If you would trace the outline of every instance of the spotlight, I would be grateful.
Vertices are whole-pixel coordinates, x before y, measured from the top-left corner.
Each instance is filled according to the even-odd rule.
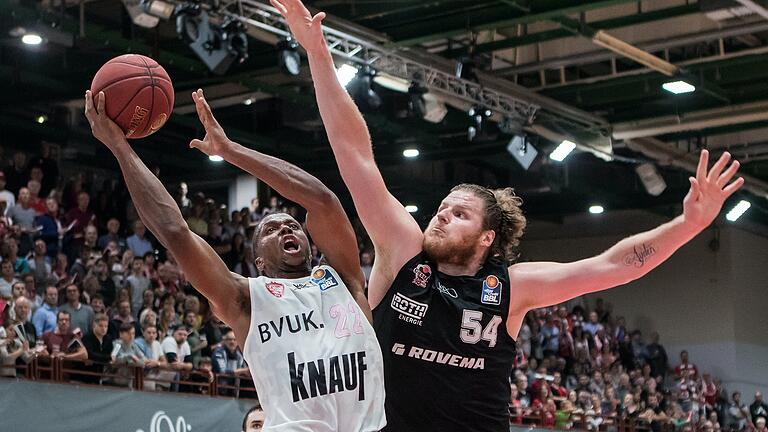
[[[248,106],[252,104],[253,104],[254,101],[253,98],[248,98],[243,101],[244,106],[245,105]]]
[[[410,149],[405,149],[403,152],[403,156],[407,158],[413,158],[418,157],[420,153],[418,149],[412,148],[408,148]]]
[[[604,207],[600,205],[593,205],[589,207],[589,213],[594,214],[602,214],[604,211]]]
[[[567,140],[563,140],[553,152],[549,155],[550,159],[561,162],[576,148],[576,144]]]
[[[176,7],[174,4],[161,0],[141,0],[140,3],[144,11],[149,14],[156,17],[166,20],[170,19],[174,12]]]
[[[734,222],[740,218],[751,206],[751,203],[745,200],[742,200],[737,204],[727,213],[726,218],[729,221]]]
[[[35,120],[38,124],[42,124],[46,122],[48,119],[49,118],[45,115],[40,115],[36,117]]]
[[[533,145],[529,143],[528,137],[524,135],[515,135],[510,141],[507,146],[508,153],[527,171],[538,156],[538,150]]]
[[[372,81],[376,73],[371,67],[366,65],[358,71],[354,81],[350,82],[348,86],[350,94],[357,104],[361,111],[371,111],[379,108],[382,102],[381,98],[372,88]]]
[[[225,19],[221,26],[211,26],[208,13],[200,8],[200,4],[192,3],[186,3],[179,6],[176,11],[177,15],[176,28],[180,37],[188,43],[191,48],[213,73],[221,75],[227,71],[233,62],[242,63],[248,56],[248,41],[245,31],[245,27],[237,18],[229,17]]]
[[[694,92],[696,89],[696,87],[689,83],[685,81],[681,80],[676,80],[678,81],[669,82],[662,84],[662,88],[667,91],[674,94],[681,94]]]
[[[637,166],[635,170],[648,193],[653,196],[659,196],[666,188],[666,184],[665,182],[654,165],[649,163],[645,163]]]
[[[277,46],[278,52],[278,63],[281,69],[290,76],[296,76],[300,74],[301,58],[298,49],[298,44],[294,39],[289,37],[278,42]]]
[[[346,87],[350,82],[355,77],[358,72],[358,68],[355,67],[348,64],[344,64],[336,70],[337,79],[338,79],[342,86]]]
[[[26,44],[27,45],[40,45],[43,41],[42,37],[40,35],[33,33],[26,33],[28,34],[24,34],[21,38],[22,43]]]
[[[418,212],[418,207],[415,205],[406,205],[405,208],[406,211],[410,213],[414,213]]]
[[[223,157],[222,157],[218,155],[210,155],[209,158],[210,161],[215,162],[221,162],[224,160]]]
[[[475,140],[484,130],[483,124],[492,114],[491,110],[481,107],[473,106],[468,110],[468,114],[470,118],[470,125],[468,128],[468,140],[471,141]]]

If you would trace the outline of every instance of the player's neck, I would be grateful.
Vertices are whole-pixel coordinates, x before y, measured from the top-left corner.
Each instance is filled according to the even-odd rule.
[[[473,276],[483,267],[483,261],[477,259],[473,259],[467,262],[459,264],[455,263],[446,263],[438,262],[437,265],[439,271],[444,274],[451,276]]]
[[[287,268],[275,267],[273,268],[265,267],[264,271],[264,275],[270,278],[281,279],[296,279],[306,277],[310,275],[311,269],[304,267],[285,267]]]

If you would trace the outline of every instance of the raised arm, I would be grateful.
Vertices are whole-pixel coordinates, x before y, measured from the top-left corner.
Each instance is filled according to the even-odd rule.
[[[94,136],[107,146],[117,158],[133,202],[142,221],[166,248],[170,250],[184,272],[186,277],[210,302],[216,315],[236,331],[237,336],[244,340],[250,323],[250,299],[247,280],[241,276],[231,273],[218,255],[203,239],[191,232],[176,203],[159,180],[144,164],[128,143],[123,133],[115,123],[107,117],[104,109],[105,99],[103,92],[99,93],[95,108],[93,97],[89,90],[86,94],[86,116],[90,123]]]
[[[322,35],[321,22],[325,15],[321,12],[313,17],[299,0],[270,0],[272,4],[284,15],[294,36],[307,52],[314,83],[319,110],[342,177],[352,196],[358,214],[376,249],[376,258],[369,285],[369,301],[373,307],[380,301],[400,267],[411,258],[420,252],[423,240],[423,235],[417,223],[398,201],[389,193],[374,160],[369,132],[362,116],[346,91],[338,81],[332,57]]]
[[[302,206],[307,212],[307,228],[312,239],[325,256],[328,263],[338,271],[344,280],[353,296],[370,320],[370,309],[364,294],[365,280],[360,265],[356,236],[347,216],[336,195],[315,177],[294,165],[280,159],[252,150],[230,140],[216,120],[201,90],[192,93],[201,122],[207,132],[203,140],[193,140],[189,145],[209,155],[218,155],[266,183],[284,197]]]
[[[696,176],[690,178],[691,187],[683,203],[683,214],[655,229],[626,238],[598,256],[570,263],[538,262],[513,264],[509,269],[511,283],[514,288],[510,304],[510,317],[508,329],[513,337],[516,335],[525,312],[531,309],[557,304],[578,296],[618,286],[640,278],[665,261],[678,249],[693,238],[710,224],[719,213],[725,200],[744,184],[743,178],[730,182],[738,170],[739,162],[735,161],[724,171],[731,155],[724,153],[707,174],[708,151],[702,150]]]

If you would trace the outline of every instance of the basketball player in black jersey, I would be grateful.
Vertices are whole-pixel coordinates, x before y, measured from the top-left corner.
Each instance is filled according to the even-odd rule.
[[[702,150],[696,176],[690,178],[691,188],[683,202],[684,214],[657,228],[625,239],[598,256],[571,263],[531,262],[509,265],[526,223],[520,207],[521,201],[510,188],[494,190],[466,183],[455,187],[443,200],[424,233],[403,206],[389,193],[373,158],[369,134],[363,119],[347,92],[337,81],[334,64],[321,30],[322,12],[313,17],[299,0],[270,0],[286,18],[294,36],[307,51],[319,107],[340,172],[352,196],[359,215],[374,244],[376,257],[369,283],[369,301],[374,311],[374,323],[384,356],[386,391],[387,431],[477,431],[500,432],[508,430],[509,379],[515,351],[515,340],[526,313],[531,309],[553,305],[584,294],[614,287],[635,280],[652,270],[711,223],[718,214],[726,198],[744,184],[741,178],[731,182],[740,164],[734,161],[726,170],[730,157],[727,152],[707,172],[708,152]]]

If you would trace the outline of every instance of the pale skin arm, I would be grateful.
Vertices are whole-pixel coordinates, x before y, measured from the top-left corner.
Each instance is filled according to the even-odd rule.
[[[691,187],[683,202],[683,214],[652,230],[624,239],[600,255],[571,263],[540,262],[520,263],[509,267],[510,282],[513,287],[507,329],[511,337],[516,337],[525,314],[528,310],[557,304],[582,295],[615,287],[639,279],[668,259],[673,253],[709,226],[719,213],[725,200],[740,188],[744,182],[743,177],[731,182],[739,167],[739,162],[735,161],[725,170],[731,156],[726,152],[707,172],[708,151],[702,150],[696,176],[690,178]]]
[[[369,282],[369,304],[374,307],[381,301],[395,276],[402,266],[421,251],[423,236],[421,229],[413,218],[387,189],[381,174],[374,160],[369,132],[362,116],[351,98],[338,81],[332,57],[322,34],[321,23],[326,14],[321,12],[313,17],[299,0],[269,0],[285,17],[294,36],[307,52],[314,83],[319,110],[342,177],[351,194],[358,214],[375,247],[376,258]]]
[[[302,206],[307,212],[307,229],[314,242],[323,253],[328,263],[338,271],[358,304],[370,322],[372,319],[369,306],[364,294],[365,280],[360,265],[356,236],[347,216],[336,195],[315,177],[294,165],[282,160],[247,148],[228,139],[222,128],[216,120],[201,90],[192,93],[200,120],[205,128],[206,134],[203,140],[193,140],[189,145],[209,155],[216,154],[266,183],[284,197]]]
[[[90,123],[94,136],[108,147],[117,159],[136,209],[142,221],[159,240],[173,255],[187,278],[211,303],[214,313],[235,330],[239,342],[244,344],[250,322],[250,311],[244,314],[243,305],[250,305],[248,286],[248,281],[241,276],[230,272],[219,256],[202,238],[191,232],[175,201],[160,182],[144,164],[128,143],[122,131],[105,113],[105,98],[103,92],[99,93],[95,102],[92,93],[87,90],[85,114]]]

